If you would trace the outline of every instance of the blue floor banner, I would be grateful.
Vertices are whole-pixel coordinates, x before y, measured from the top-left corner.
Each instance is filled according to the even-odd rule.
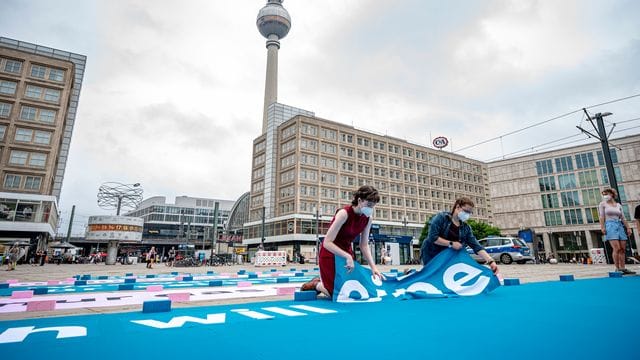
[[[372,302],[394,300],[403,300],[415,298],[435,298],[461,296],[471,296],[489,292],[500,286],[500,282],[490,269],[477,263],[464,251],[456,251],[452,249],[446,249],[439,254],[426,266],[417,271],[406,274],[399,273],[397,277],[388,277],[385,281],[373,276],[371,270],[356,263],[352,272],[348,273],[345,268],[346,263],[343,257],[335,256],[336,272],[334,287],[333,301],[340,302]]]

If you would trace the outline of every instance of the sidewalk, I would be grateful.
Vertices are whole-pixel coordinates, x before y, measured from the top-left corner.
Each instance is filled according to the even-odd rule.
[[[8,271],[0,270],[0,283],[10,279],[17,279],[21,281],[35,281],[58,280],[85,274],[115,276],[125,276],[128,272],[135,275],[158,274],[175,272],[199,274],[214,271],[218,273],[235,273],[242,269],[255,272],[268,271],[272,268],[288,270],[294,268],[298,270],[316,268],[316,264],[299,264],[291,263],[283,267],[257,267],[251,264],[227,266],[169,267],[163,264],[155,264],[153,269],[146,269],[146,264],[124,265],[108,265],[102,264],[64,264],[60,265],[48,264],[44,266],[18,265],[15,271]],[[538,265],[530,264],[513,264],[509,265],[499,265],[502,278],[519,278],[522,283],[559,280],[559,275],[566,274],[573,274],[576,279],[587,278],[607,277],[609,272],[614,271],[614,265],[543,264]],[[392,268],[401,271],[408,268],[419,269],[420,265],[378,265],[378,268],[384,272],[389,272]],[[640,265],[628,265],[629,269],[640,272]]]

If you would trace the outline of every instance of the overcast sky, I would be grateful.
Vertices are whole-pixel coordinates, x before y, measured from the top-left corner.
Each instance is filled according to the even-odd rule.
[[[285,0],[284,5],[292,16],[292,27],[279,52],[279,102],[313,111],[320,117],[427,145],[431,137],[448,136],[454,151],[575,110],[640,93],[640,1],[559,1]],[[67,220],[72,205],[77,205],[73,234],[80,233],[88,215],[115,213],[96,206],[96,191],[103,182],[141,183],[146,197],[164,195],[170,203],[178,195],[234,200],[250,188],[251,142],[261,131],[266,55],[265,41],[255,27],[256,15],[266,0],[135,1],[41,0],[2,0],[0,16],[0,35],[86,55],[87,65],[60,203],[61,216]],[[579,134],[576,125],[587,125],[581,112],[465,150],[460,153],[485,162],[526,149],[536,151],[578,140],[565,146],[586,143],[578,136],[546,145],[555,140]],[[607,121],[620,122],[640,117],[640,96],[590,109],[591,113],[613,111]],[[617,125],[614,137],[640,133],[638,120]]]

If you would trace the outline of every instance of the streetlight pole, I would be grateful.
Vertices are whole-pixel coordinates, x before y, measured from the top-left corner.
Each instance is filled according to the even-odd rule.
[[[261,244],[262,250],[264,250],[265,234],[265,215],[266,209],[263,205],[262,209],[262,213],[261,236]]]
[[[316,242],[316,265],[318,265],[319,257],[319,208],[315,206],[315,222]]]

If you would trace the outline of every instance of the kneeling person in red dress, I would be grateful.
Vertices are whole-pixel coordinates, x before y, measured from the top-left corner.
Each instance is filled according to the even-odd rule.
[[[373,209],[380,199],[378,192],[374,187],[366,185],[359,188],[353,195],[353,199],[350,205],[338,210],[331,221],[329,229],[320,248],[319,257],[320,278],[315,278],[301,286],[301,290],[315,290],[331,298],[334,290],[335,268],[335,256],[343,257],[346,261],[346,272],[351,272],[354,267],[354,256],[352,244],[356,237],[360,235],[359,245],[364,258],[369,265],[374,276],[384,278],[383,274],[378,270],[370,251],[368,242],[372,219]]]

